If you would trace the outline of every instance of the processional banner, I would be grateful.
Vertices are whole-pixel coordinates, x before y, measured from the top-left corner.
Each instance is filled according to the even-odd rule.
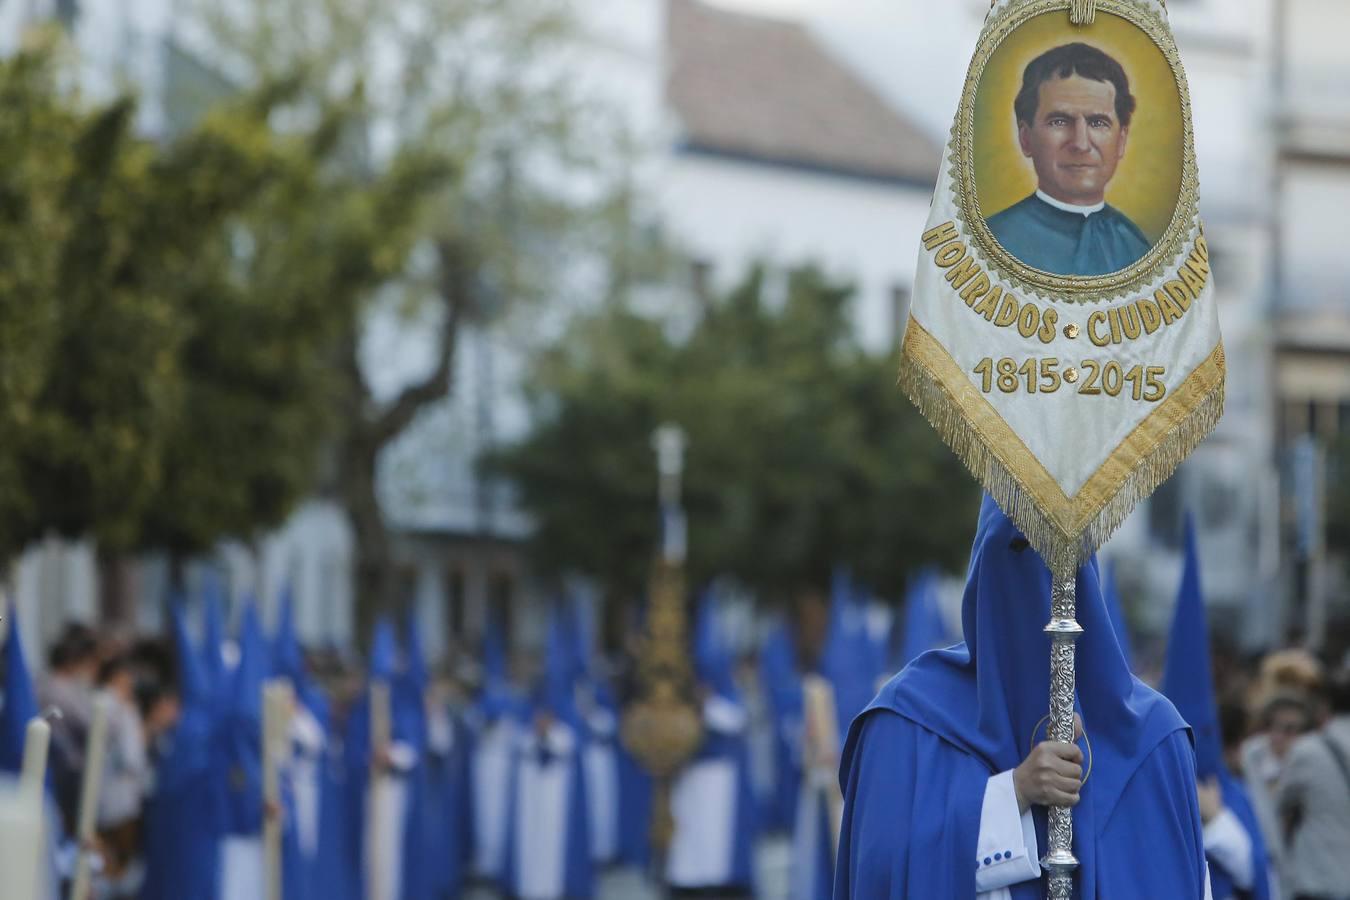
[[[995,0],[974,52],[922,240],[911,313],[904,338],[900,381],[907,394],[1056,571],[1085,560],[1215,426],[1223,410],[1225,368],[1208,249],[1198,211],[1198,182],[1187,81],[1161,0]]]

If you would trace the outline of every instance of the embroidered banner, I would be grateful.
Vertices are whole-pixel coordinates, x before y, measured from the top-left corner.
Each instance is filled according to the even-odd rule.
[[[922,243],[911,313],[904,338],[900,380],[906,392],[1052,566],[1080,562],[1104,541],[1138,502],[1154,490],[1216,425],[1223,407],[1225,367],[1208,252],[1198,212],[1198,185],[1187,83],[1160,0],[1096,0],[1085,18],[1079,0],[1001,0],[992,7],[971,63]]]

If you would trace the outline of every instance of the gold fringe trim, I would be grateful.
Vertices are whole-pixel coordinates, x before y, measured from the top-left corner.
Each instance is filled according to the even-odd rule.
[[[1072,24],[1079,26],[1091,25],[1095,21],[1096,9],[1096,0],[1071,0],[1070,11],[1070,20]]]
[[[1221,344],[1192,374],[1119,445],[1075,497],[1069,499],[1027,447],[937,343],[913,318],[909,319],[899,377],[900,386],[932,426],[1012,520],[1054,572],[1079,566],[1108,539],[1133,509],[1157,488],[1216,426],[1224,410],[1224,356]],[[932,367],[934,347],[946,362]],[[933,369],[945,369],[946,379]]]

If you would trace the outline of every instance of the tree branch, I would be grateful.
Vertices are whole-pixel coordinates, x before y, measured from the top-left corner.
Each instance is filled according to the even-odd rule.
[[[469,250],[461,243],[442,239],[437,246],[441,272],[438,294],[446,310],[446,319],[442,328],[436,368],[424,380],[406,387],[387,409],[376,418],[369,431],[375,447],[383,446],[404,430],[424,407],[449,395],[453,381],[455,354],[459,326],[465,312],[470,307],[474,271]]]

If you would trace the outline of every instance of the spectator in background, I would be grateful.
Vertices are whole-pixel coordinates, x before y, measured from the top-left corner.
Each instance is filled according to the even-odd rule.
[[[99,798],[97,823],[104,854],[105,873],[116,886],[133,877],[132,864],[137,852],[139,821],[150,778],[146,739],[136,695],[136,676],[129,657],[119,653],[107,659],[100,665],[98,685],[111,699],[108,723],[107,746]]]
[[[95,634],[88,626],[69,622],[48,652],[49,672],[39,688],[39,702],[42,707],[54,707],[61,714],[52,721],[49,765],[51,782],[66,834],[72,834],[76,831],[81,776],[84,766],[85,747],[92,710],[93,688],[99,664],[99,645]]]
[[[1328,696],[1331,717],[1319,731],[1300,737],[1289,752],[1277,789],[1277,806],[1284,827],[1286,864],[1284,874],[1293,900],[1344,900],[1350,896],[1350,671],[1342,671],[1329,687]]]
[[[1242,772],[1264,837],[1272,868],[1276,870],[1282,883],[1286,869],[1283,836],[1275,798],[1275,791],[1289,753],[1295,740],[1313,727],[1311,702],[1302,694],[1286,690],[1269,695],[1258,711],[1259,731],[1243,743],[1241,750]]]

